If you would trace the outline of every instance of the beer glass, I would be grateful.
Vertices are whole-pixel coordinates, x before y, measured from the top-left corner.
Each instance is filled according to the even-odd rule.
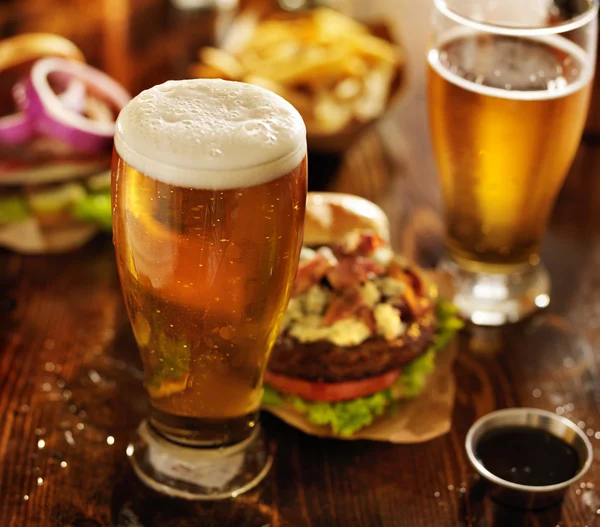
[[[278,333],[297,269],[302,239],[307,186],[306,131],[300,115],[290,104],[272,92],[246,84],[219,80],[171,81],[142,92],[123,109],[117,121],[113,167],[113,235],[121,284],[133,332],[140,351],[151,408],[148,420],[143,422],[127,452],[139,477],[156,490],[187,499],[215,499],[235,496],[259,483],[271,464],[260,430],[259,417],[264,368]]]
[[[454,301],[463,314],[479,325],[499,325],[520,320],[538,308],[546,307],[550,300],[550,279],[539,257],[541,240],[553,205],[577,150],[586,119],[595,64],[598,1],[523,0],[434,0],[433,33],[428,54],[428,100],[431,135],[440,179],[445,211],[447,259],[443,265],[455,278],[456,288]]]

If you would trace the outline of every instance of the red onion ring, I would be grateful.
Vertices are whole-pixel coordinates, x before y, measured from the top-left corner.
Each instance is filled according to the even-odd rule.
[[[64,91],[58,95],[58,97],[66,108],[81,114],[84,110],[86,105],[86,87],[83,82],[77,79],[70,79],[68,82]]]
[[[81,80],[65,77],[64,81],[65,89],[57,95],[64,107],[77,113],[81,113],[85,110],[86,102],[86,86]],[[15,84],[12,91],[15,103],[20,110],[24,112],[28,105],[28,101],[26,89],[26,81],[22,81]]]
[[[35,129],[40,134],[53,136],[70,144],[79,150],[95,153],[110,148],[114,135],[115,122],[94,121],[77,112],[65,107],[59,96],[53,91],[48,81],[49,74],[60,73],[83,82],[88,90],[110,103],[119,110],[128,103],[131,97],[123,87],[103,72],[84,64],[58,58],[46,58],[38,61],[33,65],[29,78],[25,84],[25,106],[24,110]]]
[[[20,112],[18,113],[0,117],[0,144],[13,145],[19,144],[27,141],[31,139],[34,133],[30,120],[24,113]]]
[[[6,116],[0,117],[0,144],[11,145],[17,145],[31,140],[35,134],[35,128],[33,123],[24,111],[27,105],[26,88],[24,83],[20,82],[13,87],[13,95],[16,105],[23,111],[12,114]],[[81,113],[85,109],[86,101],[86,88],[84,83],[76,79],[70,79],[64,91],[58,96],[65,108]]]

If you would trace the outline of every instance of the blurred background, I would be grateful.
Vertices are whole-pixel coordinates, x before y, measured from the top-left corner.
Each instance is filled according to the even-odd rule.
[[[120,82],[134,94],[159,82],[188,76],[189,65],[198,58],[198,50],[201,46],[218,44],[226,33],[236,15],[243,11],[265,13],[279,10],[298,11],[319,6],[331,7],[361,20],[385,20],[397,29],[403,40],[410,42],[411,59],[416,57],[414,73],[424,68],[425,43],[431,2],[418,0],[246,0],[99,0],[92,2],[81,0],[0,0],[0,39],[28,32],[46,32],[58,34],[72,40],[83,52],[88,63],[101,69]],[[411,14],[406,23],[399,14],[403,12]],[[411,81],[420,81],[419,75],[415,75]]]
[[[189,77],[189,67],[198,57],[198,48],[208,45],[219,45],[236,16],[245,10],[263,14],[277,10],[298,11],[319,6],[331,7],[360,20],[383,20],[393,28],[396,37],[406,51],[406,68],[409,79],[403,94],[403,113],[397,117],[405,124],[405,129],[421,129],[427,124],[422,113],[412,115],[411,94],[423,92],[426,46],[432,1],[428,0],[98,0],[91,2],[82,0],[0,0],[0,39],[27,32],[49,32],[64,36],[80,47],[89,63],[103,70],[120,82],[134,95],[143,89],[168,79]],[[600,133],[600,99],[596,82],[586,133],[591,134]],[[422,111],[423,105],[417,105],[418,111]],[[396,142],[394,150],[402,147]]]
[[[99,68],[121,83],[133,94],[165,80],[190,77],[190,66],[201,61],[199,50],[205,46],[220,46],[224,39],[237,31],[232,26],[242,13],[253,13],[261,17],[273,12],[300,11],[319,6],[331,7],[364,22],[384,23],[391,33],[387,36],[399,45],[402,58],[399,94],[384,109],[368,130],[365,125],[355,137],[342,137],[342,144],[331,157],[323,156],[311,164],[311,180],[314,187],[353,193],[378,201],[397,224],[412,215],[412,203],[418,203],[430,210],[439,210],[441,205],[437,185],[432,178],[436,171],[430,149],[425,97],[425,58],[433,0],[95,0],[0,0],[0,39],[28,32],[48,32],[64,36],[80,47],[88,63]],[[595,142],[600,129],[600,99],[596,82],[586,134],[588,140]],[[398,175],[411,175],[411,187],[400,192],[406,203],[396,205],[398,195],[391,186],[400,185]],[[332,186],[323,175],[344,173],[344,165],[355,167],[353,178],[338,177]],[[430,223],[436,231],[441,227],[438,220],[421,218],[418,223]],[[309,144],[314,154],[314,143]]]
[[[80,47],[89,63],[107,72],[134,93],[164,80],[185,77],[188,65],[195,59],[199,46],[216,43],[236,14],[244,9],[254,9],[262,12],[280,9],[296,10],[325,4],[350,14],[361,3],[356,0],[325,0],[319,1],[291,0],[99,0],[92,2],[80,0],[0,0],[0,38],[28,32],[50,32],[66,37]],[[382,1],[381,4],[399,3]]]

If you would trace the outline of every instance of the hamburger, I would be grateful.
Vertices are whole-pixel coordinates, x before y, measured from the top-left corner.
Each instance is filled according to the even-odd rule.
[[[83,245],[100,230],[110,231],[111,226],[110,173],[111,153],[115,119],[130,97],[126,90],[103,73],[87,65],[81,52],[73,43],[59,36],[35,33],[22,35],[0,41],[0,246],[24,253],[40,253],[68,251]]]
[[[265,405],[288,405],[314,425],[328,427],[334,435],[350,436],[393,409],[398,400],[417,397],[426,387],[427,376],[434,370],[436,353],[445,346],[462,325],[453,306],[439,298],[436,287],[419,267],[394,254],[389,244],[389,227],[385,214],[373,203],[354,196],[324,193],[309,195],[303,251],[291,298],[265,374]]]

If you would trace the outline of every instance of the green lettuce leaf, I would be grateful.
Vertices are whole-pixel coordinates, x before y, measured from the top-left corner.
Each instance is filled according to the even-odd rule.
[[[453,304],[443,299],[439,299],[436,308],[436,312],[438,323],[438,327],[435,340],[433,346],[436,350],[440,350],[444,348],[450,343],[456,332],[464,327],[464,321],[459,317],[457,307]]]
[[[415,398],[420,394],[425,386],[428,376],[435,368],[435,361],[436,349],[432,346],[429,350],[414,360],[404,367],[399,378],[396,382],[392,390],[397,390],[397,393],[403,398]]]
[[[282,396],[276,390],[269,386],[270,385],[265,384],[263,394],[262,400],[262,404],[274,407],[280,406],[284,404],[284,400]]]
[[[344,437],[350,436],[359,430],[370,425],[376,417],[382,415],[392,399],[389,390],[384,391],[365,397],[345,402],[331,403],[306,401],[296,396],[284,397],[298,412],[305,414],[308,421],[318,426],[330,426],[334,434]]]
[[[103,192],[88,194],[72,206],[71,211],[74,217],[82,221],[96,224],[104,230],[109,231],[112,229],[112,218],[111,197],[109,192]]]
[[[19,196],[8,196],[6,197],[0,198],[0,224],[8,224],[21,222],[29,217],[29,211],[25,200]]]
[[[463,321],[458,317],[455,305],[440,299],[437,304],[438,328],[434,342],[428,351],[404,367],[400,377],[392,387],[369,396],[344,402],[333,403],[308,401],[296,396],[283,395],[266,384],[263,399],[264,405],[280,406],[286,403],[305,416],[308,421],[317,426],[330,426],[334,434],[344,437],[348,437],[373,423],[374,419],[393,406],[398,395],[404,398],[413,398],[419,395],[425,387],[427,378],[434,370],[436,353],[447,345],[459,329],[463,327]]]
[[[415,398],[421,393],[425,386],[427,378],[435,369],[435,357],[437,352],[443,349],[450,343],[457,331],[461,329],[464,325],[463,321],[459,318],[457,308],[450,302],[440,299],[437,304],[436,309],[436,316],[438,323],[435,339],[429,350],[405,366],[402,371],[401,375],[392,390],[393,394],[397,389],[403,398]]]

